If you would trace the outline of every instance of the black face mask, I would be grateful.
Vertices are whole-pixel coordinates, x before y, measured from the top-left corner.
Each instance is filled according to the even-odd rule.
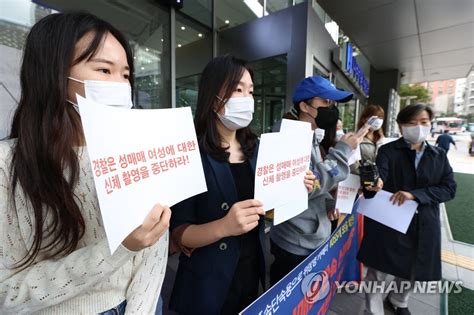
[[[333,106],[325,107],[318,107],[318,113],[315,119],[316,124],[319,128],[324,129],[328,129],[337,124],[337,121],[339,116],[339,112],[337,106],[331,105]]]

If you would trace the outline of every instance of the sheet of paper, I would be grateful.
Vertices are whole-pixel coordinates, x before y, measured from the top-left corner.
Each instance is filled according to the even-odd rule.
[[[280,132],[287,132],[287,131],[291,132],[303,130],[304,131],[311,131],[311,125],[310,123],[297,120],[286,119],[282,119],[281,127],[280,128]]]
[[[357,211],[362,214],[380,223],[405,234],[418,206],[417,202],[410,200],[405,201],[403,205],[399,206],[397,205],[393,205],[389,199],[394,194],[382,190],[376,194],[373,198],[369,199],[361,198],[359,206]]]
[[[147,110],[130,110],[97,104],[77,95],[79,107],[101,212],[111,252],[117,248],[126,236],[142,223],[145,217],[156,203],[171,206],[183,200],[207,190],[190,107],[171,109]]]
[[[286,221],[294,217],[307,210],[308,206],[307,197],[305,202],[305,199],[292,200],[286,205],[279,206],[275,208],[274,212],[273,225],[277,225]]]
[[[335,208],[338,208],[340,213],[351,214],[356,196],[359,188],[360,188],[360,177],[356,175],[349,174],[348,178],[338,184],[336,204]]]
[[[357,146],[351,153],[351,154],[348,159],[348,165],[352,165],[353,164],[357,161],[361,160],[361,157],[360,146]]]
[[[304,182],[305,171],[309,169],[311,150],[311,146],[313,134],[311,130],[304,130],[300,127],[295,130],[287,131],[283,132],[262,134],[260,141],[255,178],[255,199],[260,200],[263,204],[266,211],[283,206],[289,211],[284,217],[290,218],[308,208],[308,194]],[[278,213],[274,215],[281,217]]]

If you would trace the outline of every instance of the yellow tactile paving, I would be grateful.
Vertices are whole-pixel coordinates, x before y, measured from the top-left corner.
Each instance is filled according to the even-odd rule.
[[[442,261],[461,267],[467,269],[474,271],[474,259],[464,256],[460,255],[456,255],[455,253],[449,251],[443,250],[442,249],[441,256]]]

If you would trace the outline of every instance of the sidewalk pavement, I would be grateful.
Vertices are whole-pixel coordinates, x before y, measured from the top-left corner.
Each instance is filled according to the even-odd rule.
[[[442,270],[443,278],[454,281],[462,281],[464,287],[474,290],[474,245],[454,240],[452,236],[445,205],[443,203],[440,208],[441,212],[442,248]],[[457,144],[457,149],[451,149],[448,153],[448,158],[452,167],[454,172],[461,173],[474,174],[474,157],[469,155],[467,145],[470,140],[470,134],[455,135],[455,141]],[[434,138],[429,140],[430,143],[434,143]]]
[[[444,203],[441,206],[441,219],[442,241],[442,274],[444,279],[455,281],[463,281],[463,286],[471,290],[474,290],[474,245],[461,242],[454,240],[452,236]]]
[[[360,315],[364,314],[365,306],[365,298],[364,294],[360,293],[355,294],[339,293],[333,299],[328,315],[340,315],[355,314]],[[444,314],[440,309],[441,299],[440,294],[421,294],[417,293],[411,295],[408,303],[408,307],[412,315],[423,314],[428,314],[433,315],[440,314]],[[395,315],[391,310],[385,309],[385,315]],[[387,280],[391,280],[389,277]]]

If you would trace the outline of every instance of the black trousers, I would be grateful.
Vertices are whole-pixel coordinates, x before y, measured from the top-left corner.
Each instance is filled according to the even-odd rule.
[[[236,315],[255,300],[258,298],[259,280],[258,259],[252,261],[247,261],[243,263],[239,263],[228,293],[227,297],[223,305],[221,312],[222,315]]]
[[[270,285],[272,286],[285,276],[308,256],[301,256],[290,253],[283,249],[277,245],[271,240],[271,252],[275,259],[271,266],[270,273]]]

